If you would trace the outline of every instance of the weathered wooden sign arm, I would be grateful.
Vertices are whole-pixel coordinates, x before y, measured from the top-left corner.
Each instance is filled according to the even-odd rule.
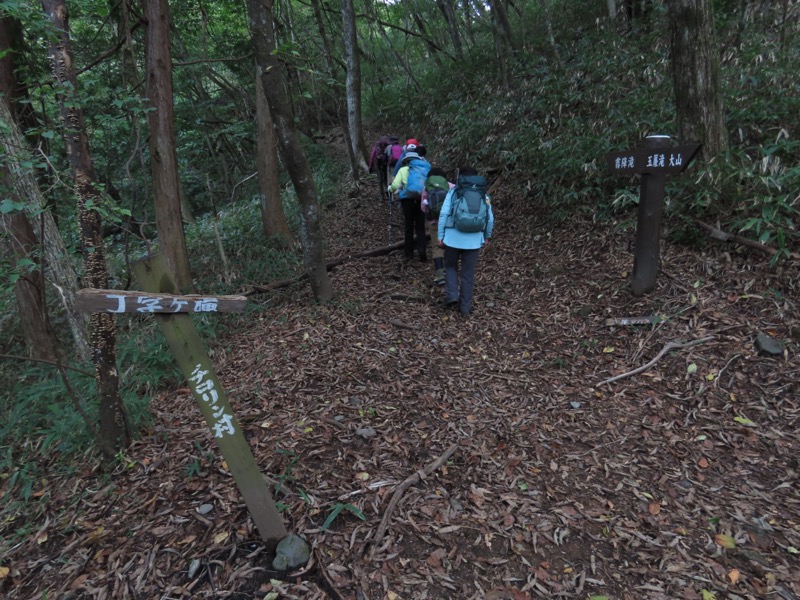
[[[641,147],[626,151],[606,154],[607,167],[611,173],[620,175],[641,174],[640,200],[639,205],[631,289],[635,296],[640,296],[654,289],[660,261],[660,235],[666,184],[666,175],[670,173],[679,173],[686,169],[700,148],[699,144],[676,147],[670,147],[669,143],[670,137],[665,135],[653,135],[645,138],[644,143]]]
[[[183,313],[240,313],[246,309],[247,300],[245,296],[183,295],[164,293],[150,293],[139,291],[109,290],[100,289],[81,289],[77,295],[77,305],[79,309],[88,312],[129,313],[164,313],[168,314]]]

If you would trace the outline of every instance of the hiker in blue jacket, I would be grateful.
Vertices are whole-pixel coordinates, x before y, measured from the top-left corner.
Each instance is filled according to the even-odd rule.
[[[402,165],[394,179],[387,189],[390,194],[398,192],[404,217],[404,255],[406,261],[413,259],[415,248],[419,256],[419,260],[423,262],[427,260],[427,245],[424,214],[421,209],[421,201],[426,179],[431,166],[415,152],[407,152]],[[416,232],[416,245],[414,240]]]
[[[457,307],[462,316],[468,316],[472,309],[474,280],[480,249],[488,246],[493,229],[494,219],[489,196],[485,193],[486,179],[478,176],[476,170],[471,167],[465,167],[460,169],[457,186],[449,191],[442,207],[438,224],[438,245],[444,248],[445,282],[445,295],[443,307]],[[466,196],[465,191],[471,187],[477,199],[486,204],[481,209],[484,217],[478,230],[464,231],[458,216],[461,204]],[[461,270],[459,283],[459,260]]]

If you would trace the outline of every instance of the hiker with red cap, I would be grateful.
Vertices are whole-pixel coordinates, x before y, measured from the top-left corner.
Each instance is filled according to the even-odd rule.
[[[392,175],[396,177],[400,169],[403,165],[404,160],[408,152],[413,152],[420,157],[424,156],[424,153],[419,155],[418,149],[420,146],[419,142],[414,138],[409,138],[406,143],[403,147],[403,152],[396,164],[393,171]]]

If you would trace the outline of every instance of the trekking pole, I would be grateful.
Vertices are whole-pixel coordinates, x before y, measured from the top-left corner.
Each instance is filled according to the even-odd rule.
[[[391,246],[393,237],[392,232],[392,221],[393,205],[393,201],[394,193],[388,193],[388,214],[387,237],[387,246]]]

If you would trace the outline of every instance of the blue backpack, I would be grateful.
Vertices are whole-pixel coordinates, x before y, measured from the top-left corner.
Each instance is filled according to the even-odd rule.
[[[409,173],[407,183],[404,189],[404,198],[418,201],[421,200],[422,194],[425,189],[425,185],[428,173],[431,169],[431,165],[426,160],[414,158],[408,163]]]
[[[453,226],[459,231],[466,233],[473,233],[484,231],[488,224],[489,212],[489,207],[486,196],[487,181],[484,176],[461,176],[454,191],[452,215],[453,219]]]

